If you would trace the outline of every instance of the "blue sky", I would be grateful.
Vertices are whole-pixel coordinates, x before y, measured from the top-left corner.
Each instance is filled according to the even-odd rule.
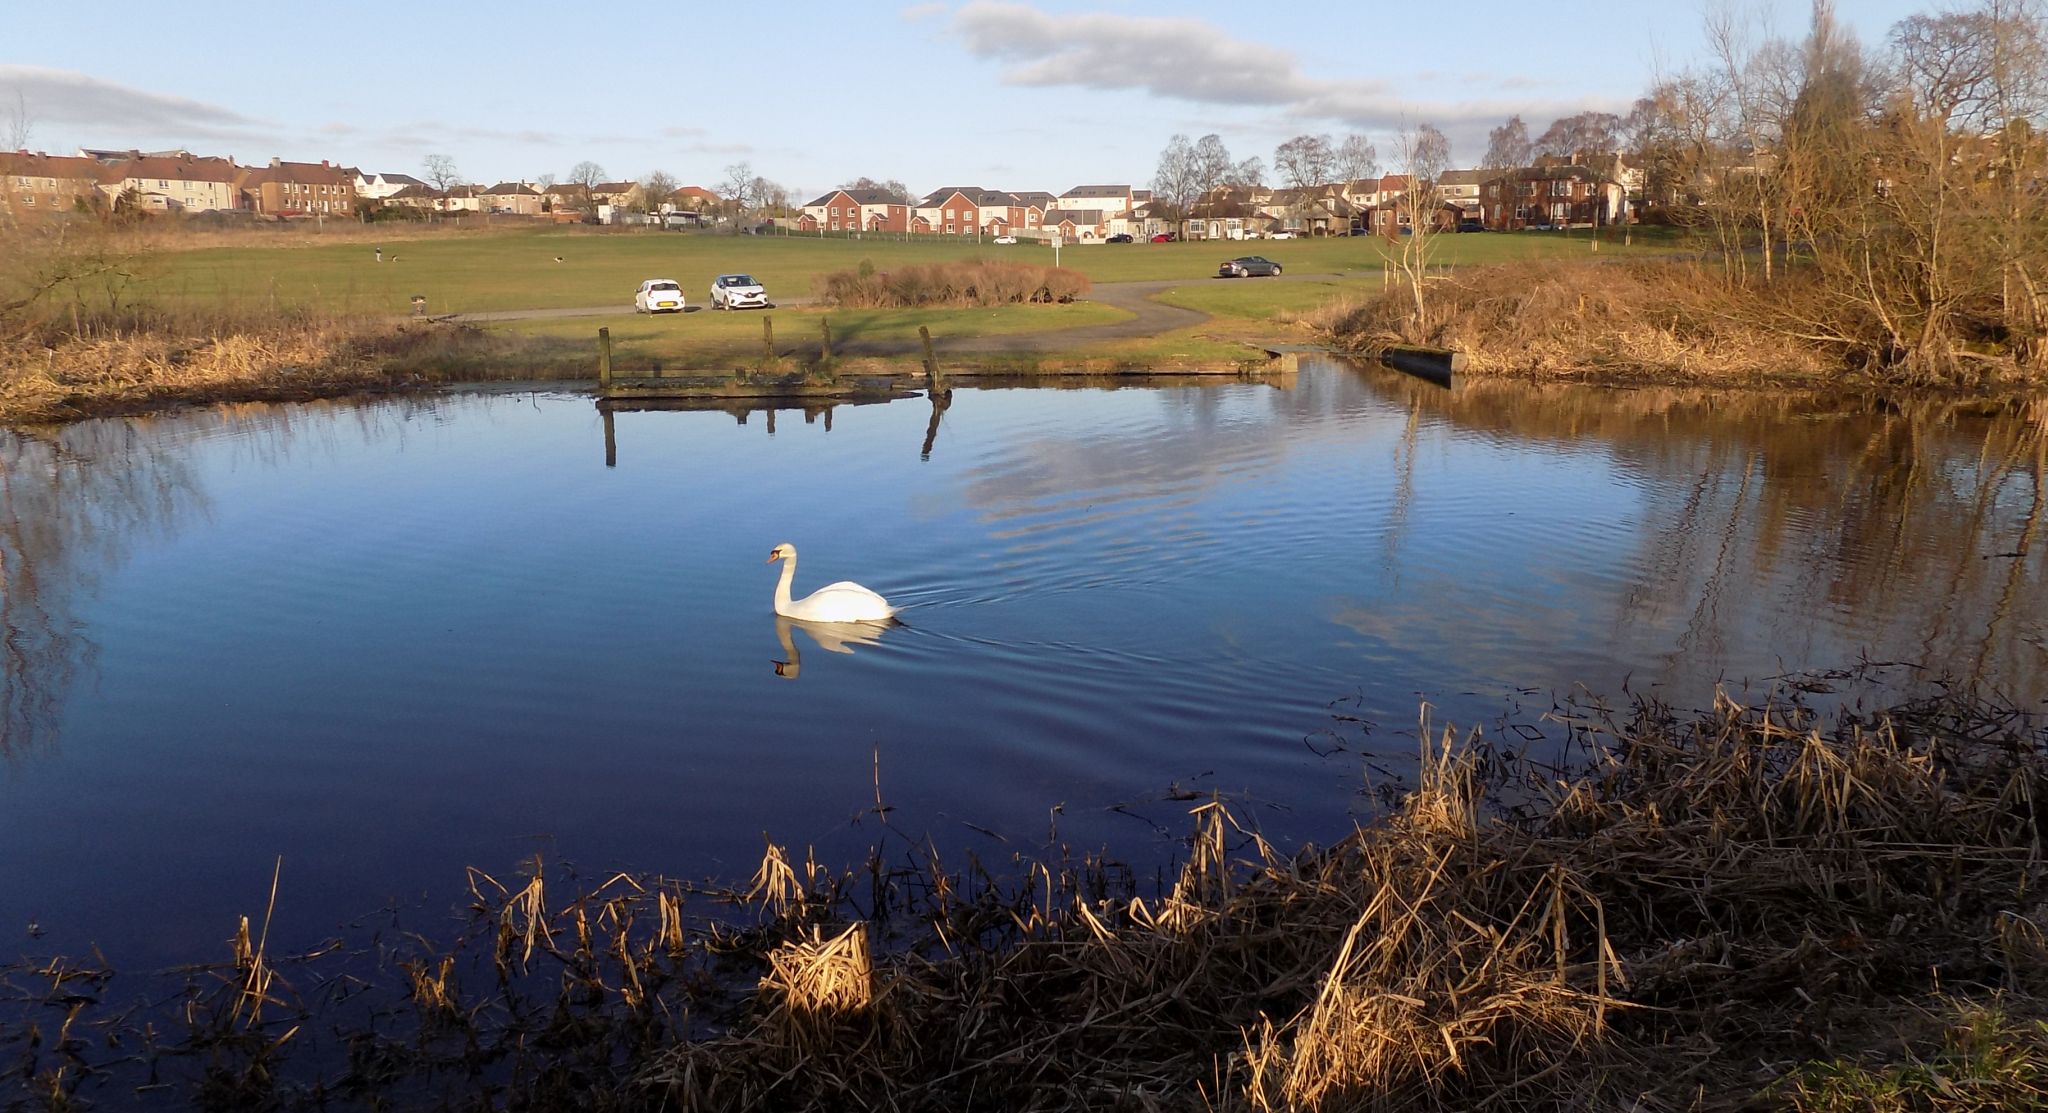
[[[0,0],[0,128],[24,104],[33,148],[66,153],[79,146],[185,147],[257,164],[277,156],[417,174],[427,153],[450,154],[467,177],[482,182],[557,174],[588,158],[619,179],[659,170],[712,187],[738,161],[806,196],[860,175],[900,179],[919,192],[950,183],[1059,192],[1078,183],[1146,182],[1171,134],[1218,132],[1236,157],[1271,157],[1275,144],[1300,132],[1365,133],[1385,151],[1403,124],[1432,122],[1450,135],[1460,165],[1479,158],[1487,128],[1518,112],[1536,133],[1557,116],[1590,107],[1621,111],[1656,77],[1699,62],[1703,7],[1585,0],[1565,19],[1534,19],[1529,5],[1489,0],[1442,5],[1064,2],[1040,0],[873,5],[625,4],[593,16],[562,3],[348,5],[270,5],[256,19],[107,9],[95,16],[46,0]],[[1932,5],[1901,0],[1837,0],[1837,14],[1870,46],[1899,18]],[[1796,35],[1808,8],[1789,3],[1758,18]]]

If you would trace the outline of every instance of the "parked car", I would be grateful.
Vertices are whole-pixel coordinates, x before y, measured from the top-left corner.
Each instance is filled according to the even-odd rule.
[[[1002,235],[994,238],[992,242],[998,245],[1007,245],[1014,244],[1018,241],[1014,235]]]
[[[1149,241],[1153,243],[1163,243],[1172,242],[1175,238],[1173,234],[1163,232],[1154,234]]]
[[[1461,232],[1485,232],[1485,226],[1482,220],[1475,218],[1463,218],[1458,221],[1456,231]]]
[[[716,277],[711,285],[710,296],[712,308],[730,310],[749,307],[766,308],[770,306],[764,287],[749,274],[724,274]]]
[[[1294,230],[1284,229],[1271,232],[1267,238],[1275,240],[1286,240],[1295,238],[1300,234]]]
[[[661,278],[644,280],[636,291],[634,302],[636,312],[656,313],[661,312],[684,312],[686,300],[679,284],[673,279]]]
[[[1279,276],[1282,272],[1282,265],[1261,256],[1245,256],[1225,261],[1219,268],[1218,277]]]
[[[1128,233],[1118,233],[1107,237],[1105,242],[1110,243],[1130,243],[1134,242],[1134,237]]]

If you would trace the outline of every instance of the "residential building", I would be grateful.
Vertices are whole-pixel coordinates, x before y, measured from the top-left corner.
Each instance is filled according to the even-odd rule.
[[[483,198],[483,189],[474,185],[456,185],[442,192],[440,210],[449,213],[482,213],[486,208]]]
[[[1037,227],[1034,212],[1009,193],[974,186],[964,187],[944,187],[929,194],[916,206],[913,215],[913,228],[921,218],[924,230],[949,235],[1004,235],[1018,229]]]
[[[803,206],[795,227],[801,231],[904,232],[910,230],[913,207],[881,189],[837,189]]]
[[[714,211],[722,199],[714,192],[701,186],[686,185],[677,188],[670,194],[667,203],[670,211],[703,212]]]
[[[1064,210],[1091,210],[1103,213],[1108,217],[1126,216],[1134,207],[1133,190],[1129,185],[1082,185],[1073,188],[1060,195],[1054,207]]]
[[[260,214],[284,217],[339,217],[352,215],[355,198],[353,178],[325,160],[319,163],[290,162],[274,157],[265,168],[243,169],[235,184],[244,206]]]
[[[74,211],[81,201],[90,204],[100,199],[101,164],[91,158],[49,155],[39,152],[0,153],[0,215],[17,218]]]
[[[406,186],[382,199],[382,203],[389,205],[402,206],[428,212],[442,211],[445,198],[440,192],[427,185],[421,183]]]
[[[386,201],[408,187],[427,188],[426,183],[410,175],[395,173],[381,173],[369,174],[354,168],[345,168],[344,172],[351,176],[358,196],[375,201]]]
[[[225,158],[195,156],[186,151],[172,154],[153,154],[102,163],[99,188],[110,203],[118,203],[122,197],[133,198],[133,203],[149,211],[191,213],[234,210],[248,207],[239,190],[239,178],[248,171]]]
[[[523,183],[507,182],[492,186],[481,194],[480,200],[487,212],[515,215],[538,216],[542,211],[542,196],[538,190]]]
[[[1071,242],[1094,243],[1105,241],[1112,233],[1109,226],[1112,219],[1120,219],[1124,214],[1112,215],[1104,209],[1072,209],[1063,207],[1045,215],[1041,228],[1047,233],[1060,235],[1062,239]]]
[[[1475,218],[1479,216],[1482,184],[1493,172],[1477,169],[1446,170],[1437,179],[1438,195],[1445,201],[1456,206],[1467,216]]]
[[[1628,219],[1627,195],[1623,186],[1590,166],[1568,164],[1530,167],[1499,172],[1480,185],[1482,218],[1490,230],[1514,230],[1529,227],[1601,227]]]

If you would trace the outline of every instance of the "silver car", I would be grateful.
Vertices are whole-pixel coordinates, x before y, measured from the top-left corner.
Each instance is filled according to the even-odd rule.
[[[711,285],[710,298],[712,307],[730,310],[741,308],[766,308],[770,305],[764,287],[749,274],[724,274],[716,277]]]

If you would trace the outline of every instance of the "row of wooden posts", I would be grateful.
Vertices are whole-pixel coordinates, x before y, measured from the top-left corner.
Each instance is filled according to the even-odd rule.
[[[928,389],[935,394],[950,393],[944,382],[943,373],[936,359],[932,340],[928,327],[918,326]],[[613,382],[612,342],[608,326],[598,329],[598,384],[600,390],[609,390]],[[762,367],[765,371],[777,363],[774,347],[772,318],[764,315],[762,319],[763,331],[763,350]],[[828,364],[833,360],[832,338],[828,318],[821,318],[821,363]]]

